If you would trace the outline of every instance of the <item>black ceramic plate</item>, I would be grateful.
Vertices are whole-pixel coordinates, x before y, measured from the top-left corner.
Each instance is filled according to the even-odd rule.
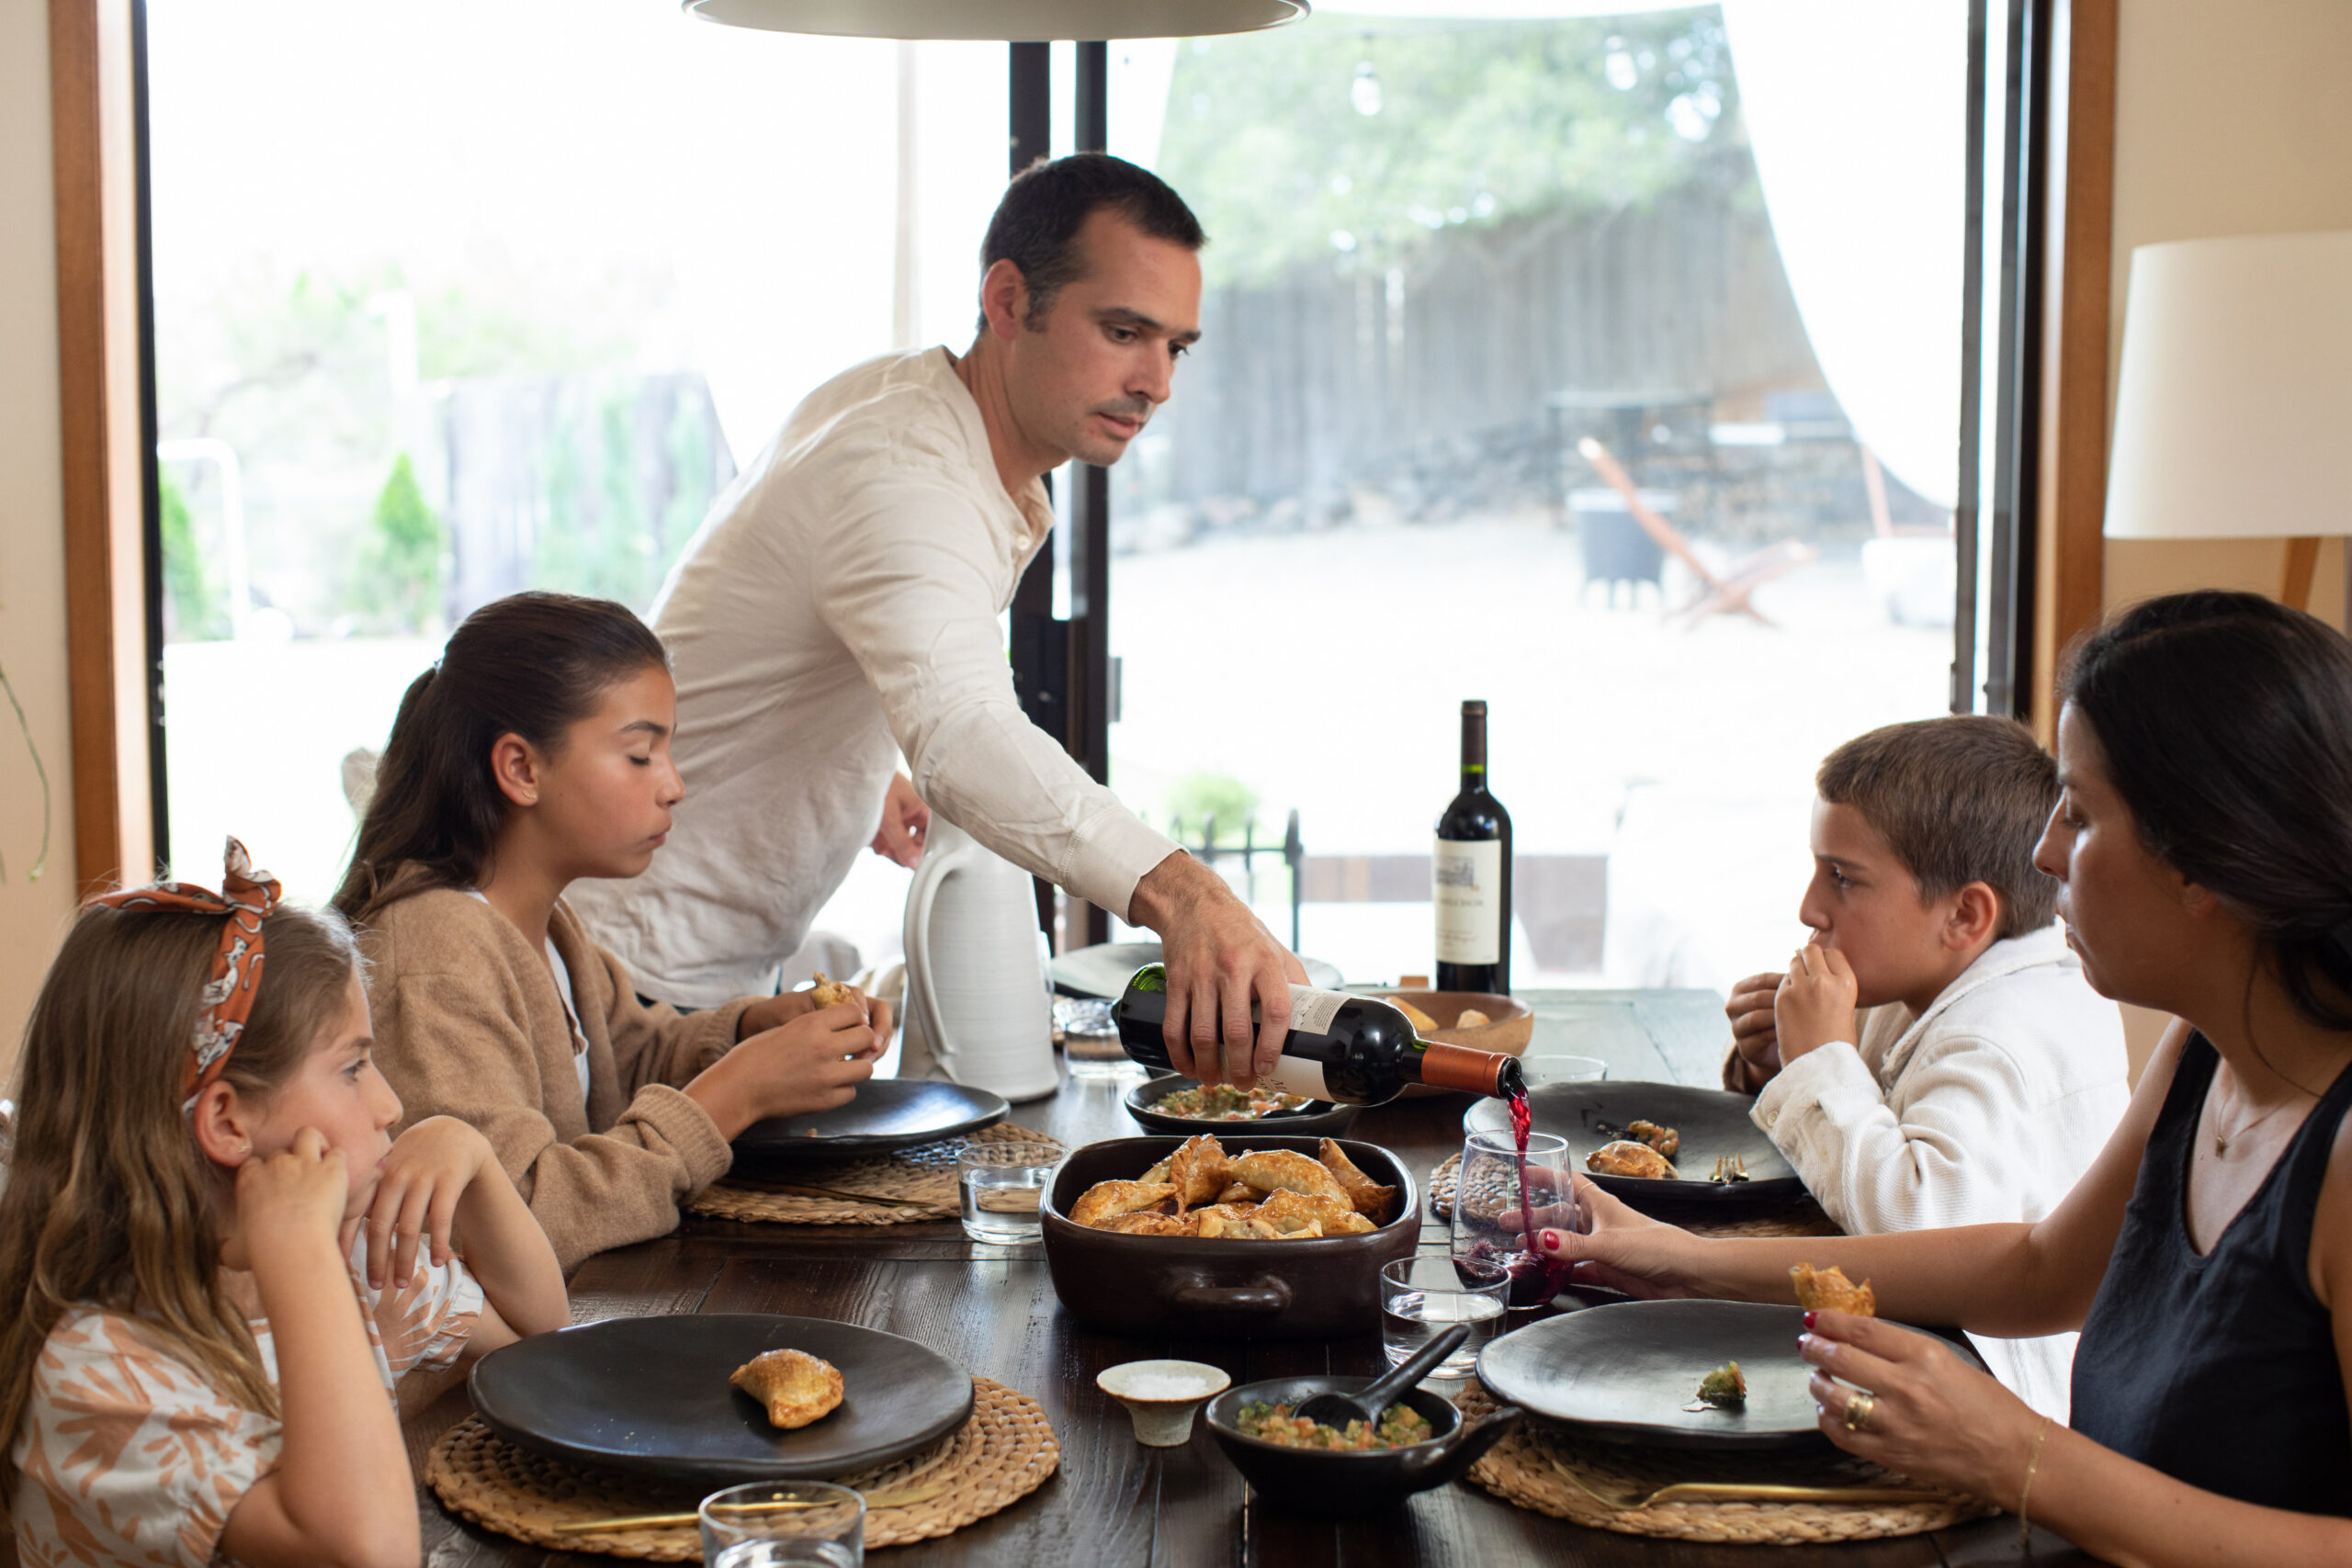
[[[764,1168],[880,1153],[922,1145],[989,1125],[1006,1117],[1010,1109],[1003,1098],[985,1090],[944,1082],[912,1079],[873,1079],[860,1085],[851,1103],[827,1111],[755,1122],[733,1141],[736,1169],[755,1173]]]
[[[1135,970],[1163,960],[1162,945],[1156,941],[1098,944],[1067,953],[1052,960],[1050,973],[1055,987],[1063,994],[1114,999],[1122,995]],[[1326,989],[1339,989],[1343,982],[1340,972],[1331,964],[1316,959],[1301,958],[1310,986]]]
[[[1534,1130],[1565,1137],[1575,1170],[1587,1175],[1586,1157],[1634,1119],[1645,1119],[1679,1131],[1681,1144],[1672,1161],[1683,1179],[1667,1180],[1595,1175],[1590,1178],[1602,1189],[1638,1206],[1645,1200],[1730,1205],[1786,1202],[1804,1194],[1804,1185],[1772,1142],[1749,1118],[1752,1097],[1672,1084],[1597,1081],[1558,1083],[1535,1087],[1529,1095]],[[1464,1116],[1466,1131],[1510,1134],[1509,1107],[1501,1100],[1484,1099]],[[1707,1180],[1719,1156],[1743,1159],[1749,1180],[1721,1185]]]
[[[1808,1381],[1812,1369],[1797,1354],[1804,1315],[1802,1308],[1737,1302],[1668,1300],[1627,1302],[1570,1313],[1495,1337],[1478,1357],[1478,1378],[1495,1397],[1589,1435],[1668,1447],[1771,1450],[1831,1447],[1819,1431]],[[1691,1410],[1701,1377],[1729,1360],[1738,1360],[1749,1392],[1743,1407]],[[1961,1352],[1981,1366],[1962,1343]]]
[[[684,1314],[611,1319],[522,1340],[483,1357],[470,1374],[469,1391],[476,1413],[502,1438],[571,1462],[644,1475],[726,1484],[775,1478],[828,1478],[893,1461],[933,1441],[968,1420],[975,1398],[969,1375],[922,1344],[893,1334],[829,1320],[762,1314]],[[844,1399],[835,1410],[807,1427],[785,1432],[771,1426],[759,1404],[728,1382],[733,1371],[757,1354],[783,1347],[804,1349],[832,1363],[844,1377]]]
[[[1361,1107],[1316,1100],[1295,1111],[1271,1113],[1258,1118],[1235,1121],[1187,1118],[1157,1110],[1158,1102],[1171,1093],[1197,1086],[1197,1080],[1165,1073],[1135,1087],[1125,1096],[1124,1104],[1133,1119],[1149,1131],[1183,1135],[1207,1132],[1226,1138],[1251,1131],[1301,1134],[1344,1135]]]

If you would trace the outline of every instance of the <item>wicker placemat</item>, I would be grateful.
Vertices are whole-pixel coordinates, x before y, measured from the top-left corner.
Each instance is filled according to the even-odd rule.
[[[1736,1218],[1719,1216],[1702,1205],[1681,1204],[1655,1210],[1657,1215],[1700,1235],[1717,1237],[1832,1236],[1845,1234],[1808,1194],[1764,1213],[1748,1213]],[[1451,1223],[1461,1156],[1450,1156],[1432,1171],[1428,1183],[1432,1213],[1440,1222]],[[1499,1186],[1487,1195],[1498,1209],[1506,1200]]]
[[[431,1450],[425,1480],[448,1510],[488,1529],[545,1548],[664,1562],[700,1562],[699,1530],[692,1524],[594,1532],[558,1533],[563,1523],[669,1512],[691,1513],[713,1486],[671,1486],[566,1463],[502,1441],[471,1416],[446,1433]],[[864,1529],[868,1549],[942,1537],[1000,1510],[1039,1487],[1059,1465],[1059,1445],[1037,1401],[986,1378],[975,1377],[975,1413],[964,1427],[929,1450],[892,1465],[833,1479],[870,1495],[944,1484],[946,1490],[925,1500],[869,1511]]]
[[[1826,1486],[1910,1486],[1905,1478],[1853,1457],[1733,1455],[1582,1441],[1532,1421],[1524,1422],[1471,1468],[1467,1479],[1517,1506],[1584,1526],[1629,1534],[1718,1543],[1792,1545],[1872,1540],[1928,1532],[1999,1511],[1974,1498],[1954,1494],[1934,1501],[1845,1503],[1674,1500],[1631,1509],[1609,1499],[1631,1499],[1668,1483],[1712,1481],[1760,1482]],[[1476,1381],[1456,1402],[1471,1415],[1494,1408],[1494,1401]]]
[[[1051,1136],[1007,1122],[967,1134],[891,1153],[794,1168],[789,1177],[779,1176],[773,1186],[747,1177],[726,1177],[693,1196],[686,1207],[695,1214],[734,1220],[808,1224],[894,1224],[958,1218],[956,1156],[966,1144],[1035,1147],[1046,1159],[1058,1158],[1067,1147]],[[776,1190],[785,1186],[825,1189],[888,1201],[865,1201]]]

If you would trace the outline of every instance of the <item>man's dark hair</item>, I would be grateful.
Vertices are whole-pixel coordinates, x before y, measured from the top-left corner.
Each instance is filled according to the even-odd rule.
[[[999,260],[1009,260],[1020,270],[1030,294],[1025,324],[1035,330],[1051,309],[1060,289],[1083,275],[1084,260],[1077,246],[1077,234],[1088,218],[1098,209],[1111,208],[1149,237],[1198,252],[1206,240],[1197,219],[1175,191],[1149,171],[1103,152],[1085,152],[1034,164],[1012,180],[986,231],[980,254],[983,274]],[[978,328],[987,330],[984,311]]]
[[[1827,804],[1850,806],[1874,829],[1915,878],[1922,899],[1936,899],[1973,882],[1984,882],[1996,893],[2002,909],[1996,938],[2010,939],[2051,924],[2059,884],[2033,865],[2034,849],[2060,794],[2055,763],[2023,724],[1990,716],[1956,716],[1894,725],[1873,730],[1836,749],[1823,763],[1816,777],[1817,794]]]

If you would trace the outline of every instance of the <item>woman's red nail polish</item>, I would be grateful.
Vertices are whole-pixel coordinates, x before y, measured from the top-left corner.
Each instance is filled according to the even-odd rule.
[[[1563,1245],[1561,1235],[1556,1230],[1545,1229],[1541,1233],[1540,1239],[1541,1245],[1547,1249],[1557,1251]]]
[[[1804,1315],[1804,1323],[1808,1331],[1814,1328],[1815,1321],[1815,1311],[1807,1310]]]

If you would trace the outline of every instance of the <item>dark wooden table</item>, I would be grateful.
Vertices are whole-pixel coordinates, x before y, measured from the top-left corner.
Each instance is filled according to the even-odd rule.
[[[1060,1309],[1039,1246],[976,1247],[951,1223],[877,1228],[790,1226],[690,1220],[669,1237],[592,1258],[571,1280],[575,1319],[651,1314],[768,1312],[842,1319],[908,1336],[1041,1401],[1063,1446],[1059,1471],[1035,1494],[948,1538],[876,1553],[895,1568],[995,1563],[1028,1568],[1247,1564],[1250,1568],[1526,1563],[1752,1568],[1762,1562],[1865,1568],[1948,1568],[1993,1563],[2081,1564],[2089,1560],[2038,1530],[2031,1552],[2020,1552],[2014,1520],[2006,1517],[1917,1539],[1822,1548],[1732,1548],[1660,1541],[1588,1529],[1515,1507],[1464,1482],[1423,1494],[1379,1520],[1334,1526],[1290,1519],[1255,1499],[1199,1425],[1188,1446],[1159,1451],[1136,1445],[1125,1412],[1094,1387],[1098,1371],[1136,1358],[1176,1357],[1220,1365],[1238,1382],[1303,1373],[1369,1373],[1385,1367],[1376,1333],[1329,1344],[1271,1345],[1130,1339],[1079,1329]],[[1698,991],[1531,993],[1540,1021],[1529,1060],[1567,1051],[1609,1061],[1611,1078],[1714,1084],[1724,1032],[1718,997]],[[1351,1135],[1394,1149],[1419,1179],[1460,1145],[1463,1096],[1404,1100],[1363,1112]],[[425,1560],[432,1564],[594,1565],[616,1560],[535,1549],[456,1520],[420,1485]],[[1053,1099],[1016,1108],[1013,1119],[1071,1145],[1140,1133],[1117,1102],[1126,1085],[1070,1080]],[[418,1475],[434,1439],[468,1412],[462,1388],[454,1388],[404,1423]],[[1422,1246],[1442,1252],[1445,1233],[1432,1224]]]

